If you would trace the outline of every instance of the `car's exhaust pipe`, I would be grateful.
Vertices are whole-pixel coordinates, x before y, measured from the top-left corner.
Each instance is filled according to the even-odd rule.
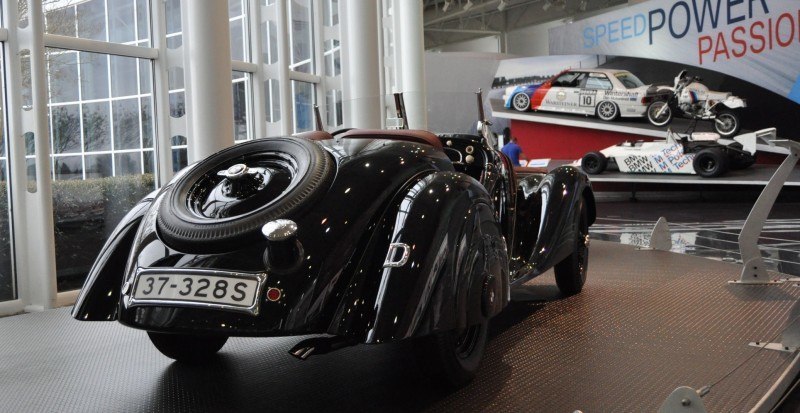
[[[295,345],[289,350],[289,354],[301,360],[306,360],[312,355],[326,354],[339,349],[357,344],[357,342],[351,338],[336,336],[331,337],[316,337],[303,340]]]

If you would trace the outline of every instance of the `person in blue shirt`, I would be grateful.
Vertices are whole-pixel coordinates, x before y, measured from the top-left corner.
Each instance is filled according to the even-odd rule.
[[[520,161],[520,157],[524,155],[521,148],[517,143],[517,137],[511,137],[510,141],[502,147],[501,152],[508,156],[512,162],[513,166],[521,166]]]

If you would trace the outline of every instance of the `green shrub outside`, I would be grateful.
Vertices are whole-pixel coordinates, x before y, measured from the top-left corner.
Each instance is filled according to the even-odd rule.
[[[77,180],[56,180],[52,181],[53,209],[55,225],[56,257],[60,291],[79,287],[106,238],[126,213],[140,200],[155,188],[154,174],[144,174]],[[0,301],[10,298],[12,283],[11,277],[10,236],[8,229],[8,212],[7,181],[0,181]],[[16,230],[24,232],[24,227]]]

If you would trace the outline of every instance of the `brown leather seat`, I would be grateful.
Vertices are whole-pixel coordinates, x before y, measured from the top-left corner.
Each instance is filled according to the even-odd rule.
[[[519,166],[521,167],[514,167],[514,170],[516,173],[523,174],[540,173],[545,174],[549,172],[547,168],[539,167],[523,167]]]
[[[309,140],[316,141],[333,139],[333,137],[330,133],[323,131],[319,131],[316,130],[312,131],[304,132],[293,135],[296,137],[304,138]]]
[[[343,139],[381,139],[405,141],[427,144],[440,149],[443,147],[441,142],[436,135],[430,132],[422,130],[381,130],[359,129],[354,129],[339,135]]]

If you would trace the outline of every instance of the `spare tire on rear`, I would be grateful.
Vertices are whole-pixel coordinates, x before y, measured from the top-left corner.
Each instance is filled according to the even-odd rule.
[[[158,207],[157,228],[162,241],[172,248],[187,253],[212,253],[233,250],[245,243],[261,241],[260,229],[265,223],[278,218],[294,218],[326,191],[333,176],[334,163],[330,155],[316,143],[305,139],[281,137],[255,140],[239,144],[216,153],[203,160],[181,177],[166,192]],[[241,164],[249,174],[246,178],[252,181],[242,186],[243,190],[231,191],[232,177],[225,175],[226,171],[241,172]]]

